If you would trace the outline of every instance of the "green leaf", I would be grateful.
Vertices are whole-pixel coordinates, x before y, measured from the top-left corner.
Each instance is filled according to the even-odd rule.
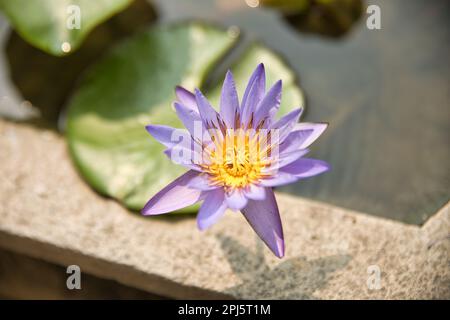
[[[95,26],[103,22],[116,13],[126,8],[133,0],[24,0],[0,0],[0,8],[8,18],[13,26],[23,38],[36,47],[51,54],[60,56],[73,51],[78,48],[84,39]],[[70,26],[73,21],[74,13],[70,6],[78,6],[80,10],[80,28],[68,28],[68,21]]]
[[[175,98],[174,88],[178,83],[189,89],[202,86],[210,70],[217,65],[220,58],[237,42],[224,31],[210,26],[194,23],[190,23],[152,29],[135,36],[118,47],[109,54],[88,74],[70,103],[67,121],[67,135],[71,154],[82,175],[99,192],[117,199],[131,209],[140,210],[149,198],[187,169],[174,164],[162,153],[164,148],[147,133],[144,126],[150,123],[182,127],[172,107]],[[233,67],[238,88],[242,92],[250,74],[259,62],[265,62],[269,81],[273,82],[280,77],[284,80],[284,92],[283,112],[302,104],[302,94],[294,83],[294,75],[273,52],[259,45],[254,45],[246,51],[241,60]],[[220,86],[208,94],[212,101],[218,98]],[[196,207],[189,207],[184,212],[192,212]]]

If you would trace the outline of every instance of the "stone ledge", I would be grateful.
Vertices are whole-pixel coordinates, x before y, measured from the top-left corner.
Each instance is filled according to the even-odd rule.
[[[411,299],[450,298],[450,216],[448,204],[422,227],[407,225],[311,201],[278,194],[286,241],[286,257],[281,260],[276,258],[262,245],[241,215],[230,212],[216,225],[206,232],[197,231],[193,217],[166,218],[162,217],[145,218],[128,211],[115,202],[100,196],[94,192],[81,180],[68,157],[64,140],[53,132],[0,120],[0,247],[61,265],[78,264],[84,272],[163,296],[178,298],[264,298],[315,299]],[[381,289],[368,290],[368,268],[373,264],[381,269]]]

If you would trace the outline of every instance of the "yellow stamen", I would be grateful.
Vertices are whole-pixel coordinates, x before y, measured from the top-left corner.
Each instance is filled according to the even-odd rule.
[[[254,183],[265,176],[263,169],[272,162],[267,158],[267,150],[270,150],[266,144],[267,140],[259,136],[259,130],[255,131],[245,130],[240,129],[236,131],[228,130],[224,138],[222,135],[214,135],[222,137],[219,139],[215,139],[209,148],[205,149],[204,153],[208,158],[207,164],[201,165],[204,172],[209,176],[210,180],[213,185],[220,185],[228,189],[237,188],[242,188]]]

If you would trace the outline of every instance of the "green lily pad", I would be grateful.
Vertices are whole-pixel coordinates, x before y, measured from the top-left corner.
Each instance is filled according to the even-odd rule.
[[[92,29],[116,13],[126,8],[133,0],[19,0],[0,0],[0,9],[8,18],[10,22],[21,36],[35,47],[54,55],[60,56],[73,51],[81,44],[83,40]],[[70,6],[78,6],[80,14],[80,28],[72,28],[71,22],[76,21],[72,19],[74,12]]]
[[[226,31],[211,26],[195,23],[188,23],[154,28],[137,35],[117,47],[92,69],[82,82],[78,91],[70,102],[67,118],[67,137],[72,157],[84,178],[99,192],[117,199],[130,209],[140,210],[149,198],[187,169],[174,164],[163,154],[163,147],[147,133],[144,126],[150,123],[182,127],[172,107],[175,85],[179,84],[187,88],[202,87],[206,77],[219,61],[236,43],[236,39],[229,36]],[[238,88],[241,93],[251,72],[258,63],[265,62],[268,73],[268,81],[273,83],[275,79],[282,78],[284,83],[283,113],[302,104],[303,98],[301,91],[294,83],[294,74],[283,63],[278,56],[268,49],[256,44],[248,49],[233,68]],[[220,90],[220,86],[206,94],[213,101],[217,100]],[[196,207],[189,207],[184,212],[192,212]]]

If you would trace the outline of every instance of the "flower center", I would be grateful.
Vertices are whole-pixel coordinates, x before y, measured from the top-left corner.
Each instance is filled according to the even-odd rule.
[[[269,149],[259,134],[254,132],[246,131],[242,131],[238,133],[232,131],[228,131],[224,138],[222,135],[214,135],[213,139],[213,143],[210,149],[206,148],[207,161],[202,165],[204,172],[208,174],[213,185],[220,185],[226,188],[242,188],[254,183],[265,176],[263,168],[270,164],[267,155]]]

